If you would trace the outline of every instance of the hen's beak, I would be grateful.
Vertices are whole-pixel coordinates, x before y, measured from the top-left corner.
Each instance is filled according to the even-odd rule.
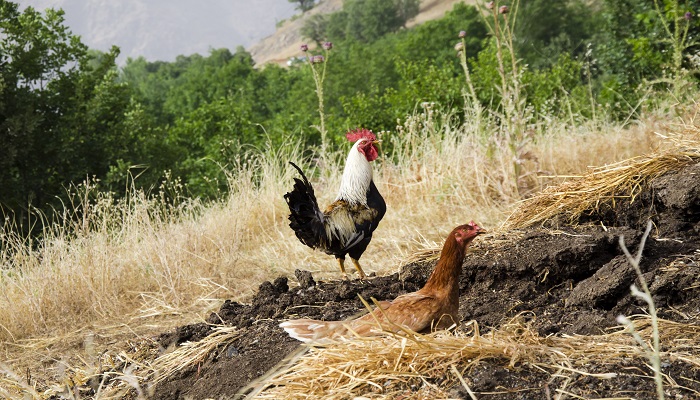
[[[472,220],[469,224],[471,226],[476,228],[476,234],[478,235],[487,233],[487,231],[483,228],[478,225]]]

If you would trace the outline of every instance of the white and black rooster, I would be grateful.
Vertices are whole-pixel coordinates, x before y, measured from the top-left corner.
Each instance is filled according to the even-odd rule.
[[[303,244],[336,257],[342,274],[347,279],[344,263],[346,255],[349,255],[358,272],[360,278],[365,280],[366,276],[358,261],[370,242],[374,231],[386,212],[386,204],[373,181],[373,171],[370,163],[378,158],[377,139],[375,134],[366,129],[357,129],[346,134],[347,139],[354,144],[348,155],[338,195],[335,200],[324,211],[320,209],[311,184],[298,166],[291,162],[301,175],[302,179],[294,178],[295,183],[292,191],[283,195],[290,209],[289,225]]]

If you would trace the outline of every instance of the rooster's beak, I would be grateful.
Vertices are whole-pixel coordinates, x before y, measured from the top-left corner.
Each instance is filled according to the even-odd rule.
[[[381,146],[382,140],[377,140],[379,139],[372,141],[372,144],[377,146],[376,147],[378,152],[381,152]]]

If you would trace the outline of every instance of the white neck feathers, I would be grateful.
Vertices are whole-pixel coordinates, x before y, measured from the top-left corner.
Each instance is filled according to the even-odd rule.
[[[358,149],[361,140],[354,144],[348,155],[338,195],[335,200],[344,200],[352,204],[367,204],[367,194],[373,175],[371,166],[364,155]]]

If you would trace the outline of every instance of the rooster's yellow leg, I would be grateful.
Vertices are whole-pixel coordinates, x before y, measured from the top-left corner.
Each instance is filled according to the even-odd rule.
[[[359,263],[359,261],[351,257],[351,259],[359,274],[359,278],[363,281],[366,277],[366,275],[362,269]]]
[[[339,258],[337,258],[338,263],[343,277],[346,279],[349,279],[345,270],[344,263],[345,259]]]

